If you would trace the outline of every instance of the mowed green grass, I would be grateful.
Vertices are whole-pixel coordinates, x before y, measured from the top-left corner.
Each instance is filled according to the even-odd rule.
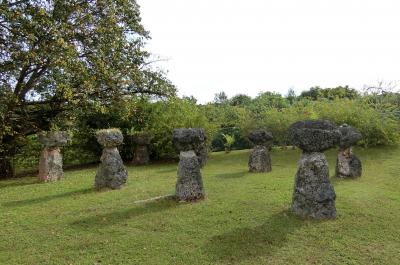
[[[363,163],[363,175],[361,179],[341,180],[332,179],[336,194],[337,219],[330,221],[317,221],[295,217],[289,211],[295,171],[300,154],[299,150],[276,150],[272,151],[273,169],[271,173],[254,174],[247,171],[248,150],[211,154],[209,162],[202,172],[207,198],[198,203],[179,203],[171,199],[147,200],[155,197],[174,194],[177,164],[157,164],[141,167],[128,166],[129,178],[127,185],[122,190],[98,192],[93,190],[95,168],[65,172],[65,179],[57,183],[39,184],[34,177],[0,181],[0,264],[237,264],[400,264],[400,149],[396,148],[356,149]],[[330,174],[334,176],[335,150],[327,152],[330,168]]]

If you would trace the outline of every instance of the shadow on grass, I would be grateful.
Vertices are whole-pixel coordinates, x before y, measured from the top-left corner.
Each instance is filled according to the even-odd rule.
[[[288,239],[288,236],[302,226],[306,220],[294,216],[289,210],[286,210],[273,215],[267,219],[265,223],[259,226],[253,227],[239,228],[220,235],[215,236],[210,239],[207,244],[203,246],[205,252],[215,260],[218,260],[226,262],[235,262],[259,256],[265,256],[270,254],[277,248],[284,246]]]
[[[109,212],[107,213],[89,217],[84,219],[73,222],[72,225],[83,228],[98,227],[113,225],[124,221],[130,219],[146,214],[164,211],[173,208],[177,207],[179,204],[175,197],[176,196],[167,196],[169,197],[160,198],[155,200],[143,201],[142,203],[138,203],[135,207],[117,211]]]
[[[157,173],[172,173],[177,171],[177,167],[172,167],[174,168],[165,168],[157,171]]]
[[[41,184],[37,179],[38,178],[31,178],[27,179],[15,179],[11,181],[11,180],[0,181],[0,189],[4,188],[13,187],[17,187],[24,186],[28,185]]]
[[[222,174],[215,175],[215,177],[226,179],[234,178],[238,178],[242,177],[247,173],[249,172],[247,171],[243,171],[239,172],[235,172],[229,173],[231,172],[226,173],[222,173]]]
[[[95,192],[95,188],[84,188],[86,189],[82,189],[64,193],[52,195],[50,195],[42,197],[29,199],[25,200],[13,201],[4,203],[1,205],[8,207],[14,207],[31,205],[33,204],[46,202],[54,199],[65,198],[67,197],[81,195],[90,193]]]

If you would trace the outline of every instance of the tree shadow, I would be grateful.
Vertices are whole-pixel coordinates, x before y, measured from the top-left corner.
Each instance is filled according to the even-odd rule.
[[[64,193],[52,195],[50,195],[42,197],[29,199],[26,200],[12,201],[1,204],[6,207],[12,207],[25,206],[40,203],[46,202],[54,199],[65,198],[65,197],[76,196],[90,193],[95,192],[95,188],[84,188],[86,189],[82,189]]]
[[[178,206],[180,204],[174,196],[166,196],[155,200],[145,201],[138,203],[136,207],[126,209],[117,211],[110,212],[94,216],[91,216],[87,218],[73,222],[72,225],[83,228],[98,227],[113,225],[132,218],[147,214],[164,211]]]
[[[264,224],[254,227],[239,228],[217,236],[210,238],[207,244],[202,247],[214,260],[221,260],[227,262],[232,262],[271,254],[275,249],[284,246],[288,239],[288,235],[289,235],[298,229],[306,222],[313,222],[313,220],[304,219],[294,216],[289,210],[285,210],[271,216]]]
[[[239,172],[230,173],[224,173],[216,175],[214,176],[216,177],[225,179],[238,178],[243,177],[247,172],[248,174],[248,171],[243,171]]]

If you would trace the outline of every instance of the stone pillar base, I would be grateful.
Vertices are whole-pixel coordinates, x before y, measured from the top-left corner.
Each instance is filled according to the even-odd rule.
[[[271,157],[269,152],[267,148],[263,146],[256,146],[252,151],[250,155],[248,164],[250,173],[251,172],[269,172],[272,170],[271,163]]]
[[[349,148],[342,148],[340,149],[337,157],[336,170],[336,177],[341,178],[353,178],[360,177],[362,172],[362,165],[360,160],[354,155],[352,151],[352,147],[347,147]]]
[[[178,167],[177,179],[176,188],[176,195],[179,200],[184,201],[194,201],[198,200],[203,199],[205,195],[203,187],[202,176],[200,171],[200,167],[199,160],[194,151],[181,151],[180,154],[180,159]]]
[[[110,188],[113,189],[120,189],[126,183],[128,175],[126,170],[124,166],[118,150],[116,147],[104,147],[101,158],[101,163],[98,168],[95,179],[95,185],[96,189]]]
[[[150,160],[149,156],[148,147],[146,146],[138,146],[135,151],[134,156],[132,162],[136,165],[143,165],[148,164]]]
[[[39,173],[38,177],[40,182],[48,182],[57,181],[63,178],[63,165],[62,156],[60,152],[60,147],[45,147],[42,152],[40,158],[39,169]]]
[[[312,152],[310,153],[303,153],[300,159],[296,176],[292,202],[292,210],[297,215],[319,219],[332,219],[336,218],[336,212],[335,203],[336,195],[333,188],[329,180],[329,172],[328,163],[324,154],[317,152]]]

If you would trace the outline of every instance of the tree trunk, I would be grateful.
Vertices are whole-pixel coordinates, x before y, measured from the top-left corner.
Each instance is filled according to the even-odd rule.
[[[15,171],[13,166],[12,159],[11,159],[7,157],[0,157],[0,179],[2,179],[11,178],[15,176]]]
[[[16,145],[15,140],[13,137],[5,137],[0,143],[0,179],[3,179],[15,177],[15,170],[13,160],[13,158],[15,154],[15,149]]]

